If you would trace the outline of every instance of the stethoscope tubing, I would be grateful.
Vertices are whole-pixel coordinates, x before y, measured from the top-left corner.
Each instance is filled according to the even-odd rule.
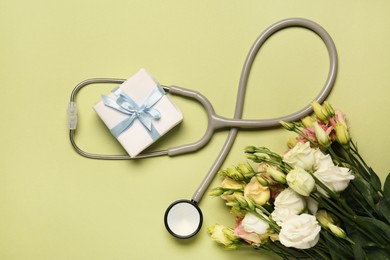
[[[323,27],[313,21],[301,18],[289,18],[276,23],[267,28],[255,41],[248,54],[243,66],[237,95],[234,119],[241,120],[247,83],[251,69],[256,56],[261,47],[268,38],[275,33],[283,29],[290,27],[301,27],[312,30],[314,32],[323,40],[328,50],[330,63],[329,67],[329,71],[326,82],[322,89],[315,99],[321,104],[329,94],[336,80],[338,65],[338,59],[336,47],[331,37]],[[205,192],[211,183],[227,156],[233,144],[238,132],[238,128],[231,128],[227,138],[216,160],[192,197],[192,201],[199,203]],[[310,103],[302,109],[296,112],[286,116],[265,120],[261,120],[262,124],[261,128],[274,127],[280,125],[280,121],[295,121],[313,112]]]

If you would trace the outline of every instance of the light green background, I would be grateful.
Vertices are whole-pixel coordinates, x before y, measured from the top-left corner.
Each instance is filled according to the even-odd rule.
[[[272,259],[253,250],[226,251],[210,240],[205,228],[216,223],[234,225],[234,220],[221,200],[204,197],[200,205],[204,214],[204,227],[198,236],[185,242],[174,239],[164,230],[163,215],[166,208],[173,200],[191,197],[216,157],[228,133],[219,131],[205,149],[194,154],[173,158],[166,157],[137,161],[102,161],[83,158],[73,151],[68,140],[66,113],[70,92],[78,82],[91,77],[128,77],[144,66],[164,85],[174,84],[199,91],[210,99],[218,113],[228,117],[233,115],[236,91],[242,64],[253,41],[270,24],[289,17],[304,17],[320,23],[332,36],[338,49],[340,64],[336,85],[328,100],[348,114],[352,134],[366,160],[384,178],[390,168],[388,148],[390,144],[389,136],[390,56],[390,2],[386,0],[299,1],[265,0],[236,1],[228,0],[200,1],[178,0],[153,1],[149,0],[84,0],[54,1],[0,0],[0,84],[2,101],[0,116],[1,121],[0,166],[0,260],[196,259]],[[309,103],[324,83],[329,64],[326,50],[320,39],[312,32],[294,28],[279,33],[270,39],[259,54],[250,79],[245,108],[245,118],[266,118],[290,113]],[[80,122],[76,140],[85,150],[121,154],[122,150],[90,107],[100,99],[100,94],[109,92],[113,85],[88,87],[79,93]],[[160,148],[194,141],[202,136],[207,121],[199,105],[174,97],[185,118],[183,124],[153,147]],[[241,132],[224,166],[246,161],[241,150],[247,145],[267,146],[282,153],[290,133],[277,129],[264,131]],[[221,179],[216,179],[211,186],[217,186]]]

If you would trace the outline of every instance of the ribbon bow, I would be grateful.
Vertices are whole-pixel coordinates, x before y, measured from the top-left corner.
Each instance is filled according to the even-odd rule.
[[[110,130],[113,135],[117,138],[125,131],[132,126],[137,118],[147,130],[153,140],[159,139],[160,135],[153,125],[153,120],[158,120],[162,117],[159,111],[153,107],[163,96],[165,93],[163,89],[158,85],[157,86],[141,106],[138,106],[135,101],[120,88],[118,87],[112,90],[112,93],[117,97],[116,101],[107,96],[102,95],[102,100],[105,105],[114,109],[129,116],[114,127]]]

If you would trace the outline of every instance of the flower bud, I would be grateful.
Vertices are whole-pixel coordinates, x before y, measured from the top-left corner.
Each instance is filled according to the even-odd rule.
[[[319,144],[324,147],[329,147],[331,142],[329,136],[321,126],[316,122],[314,122],[313,125],[313,127],[315,131],[315,136],[318,143]]]
[[[286,177],[284,173],[276,169],[271,167],[267,167],[266,170],[267,172],[273,180],[279,183],[284,184],[286,183]]]
[[[292,137],[288,139],[287,144],[288,148],[292,149],[297,143],[297,139]]]
[[[250,210],[254,211],[252,210],[255,210],[255,206],[253,201],[249,199],[246,198],[246,199],[248,206],[247,206]]]
[[[233,230],[229,228],[226,227],[222,229],[222,232],[227,239],[231,241],[235,241],[238,240],[238,237],[236,237]]]
[[[238,181],[242,181],[244,178],[244,177],[236,168],[230,167],[226,169],[226,175],[234,180]]]
[[[241,209],[239,206],[232,206],[230,212],[233,215],[239,218],[240,219],[244,218],[244,217],[246,213],[246,211]]]
[[[349,147],[350,137],[348,129],[346,128],[344,124],[337,122],[335,128],[336,135],[336,139],[344,148],[348,148]]]
[[[263,186],[269,186],[269,185],[268,181],[263,178],[263,177],[258,174],[258,175],[255,176],[259,183]]]
[[[240,206],[244,208],[248,206],[248,202],[247,201],[242,194],[238,193],[236,193],[234,194],[235,198],[239,204]]]
[[[329,115],[326,110],[316,101],[315,100],[312,104],[312,109],[313,107],[314,112],[318,119],[324,122],[328,122],[328,119]]]
[[[224,193],[224,189],[220,188],[222,187],[218,187],[213,189],[209,192],[210,197],[211,196],[212,196],[216,197],[222,195]]]
[[[238,164],[236,168],[237,168],[237,169],[245,178],[249,178],[253,177],[253,176],[255,173],[250,165],[241,163],[242,164]]]
[[[327,227],[330,225],[328,224],[334,224],[339,221],[338,220],[337,217],[330,213],[324,210],[319,210],[316,215],[316,217],[319,222],[322,226]]]
[[[304,128],[311,128],[314,121],[315,123],[315,120],[310,116],[307,116],[301,119],[302,124],[306,127]]]
[[[256,151],[256,147],[254,146],[248,146],[244,148],[244,152],[247,153],[255,153]]]
[[[280,121],[280,124],[286,129],[290,131],[296,130],[295,129],[295,125],[292,123],[284,121]]]
[[[337,226],[333,224],[329,223],[327,227],[328,227],[331,232],[336,236],[342,238],[346,238],[346,234],[344,230]]]
[[[234,231],[222,225],[215,225],[208,228],[208,232],[213,240],[227,247],[229,247],[233,245],[234,243],[235,242],[239,240],[239,238],[234,235]]]
[[[329,117],[333,117],[335,114],[335,112],[333,108],[330,104],[329,102],[325,101],[323,103],[323,107],[327,113]]]
[[[226,251],[227,250],[235,250],[240,246],[237,244],[231,244],[227,246],[225,246]]]
[[[257,156],[253,154],[246,154],[247,159],[251,160],[255,162],[256,162],[257,158]]]
[[[235,208],[239,207],[239,203],[236,201],[230,201],[224,204],[227,206],[231,206],[229,207]]]

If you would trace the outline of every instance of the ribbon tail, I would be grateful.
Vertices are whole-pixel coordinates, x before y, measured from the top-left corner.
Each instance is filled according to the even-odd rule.
[[[154,141],[156,141],[160,136],[159,132],[158,132],[154,126],[155,125],[152,125],[150,131],[148,131],[148,132],[150,136],[153,140]]]
[[[131,127],[134,122],[136,117],[135,116],[131,116],[131,117],[126,119],[122,121],[110,130],[113,136],[117,138],[125,131],[130,127]]]

